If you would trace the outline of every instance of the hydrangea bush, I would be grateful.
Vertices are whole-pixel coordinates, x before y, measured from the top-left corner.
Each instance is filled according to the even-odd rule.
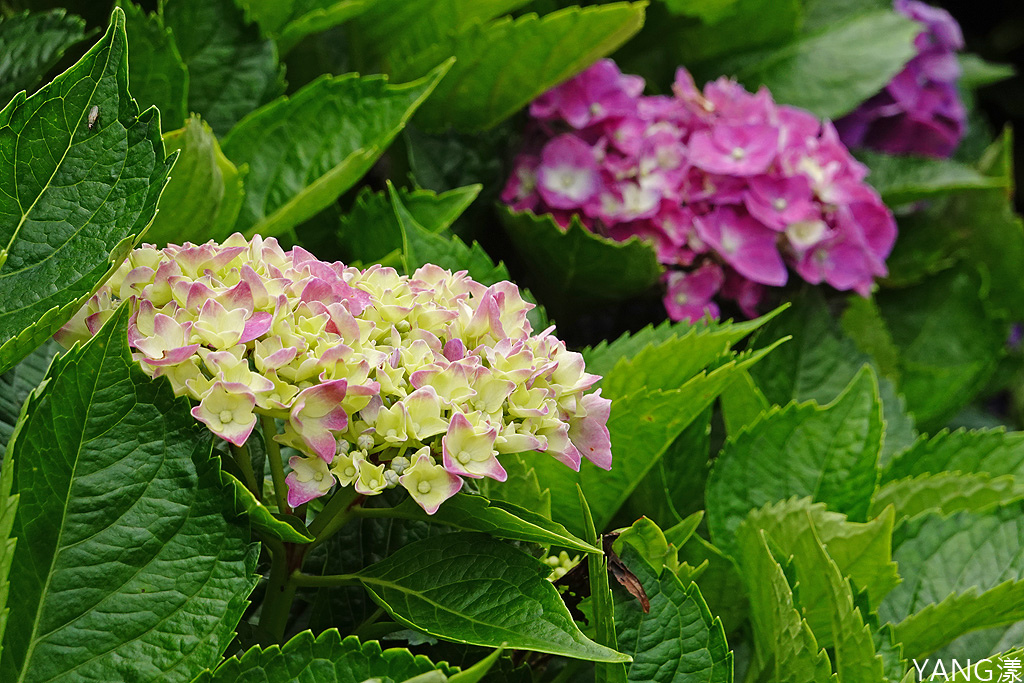
[[[766,287],[779,287],[788,283],[790,267],[805,281],[869,295],[875,278],[886,274],[885,260],[895,243],[897,224],[875,190],[864,182],[868,169],[853,159],[831,124],[797,108],[777,105],[766,88],[754,94],[724,77],[699,90],[685,68],[677,71],[672,96],[642,96],[644,80],[620,73],[614,62],[604,60],[531,103],[532,131],[501,197],[514,209],[550,213],[562,224],[577,215],[589,229],[620,241],[637,235],[654,243],[660,263],[670,267],[665,276],[665,308],[674,321],[720,315],[715,297],[733,299],[747,316],[755,317]]]
[[[916,154],[942,158],[951,156],[964,134],[966,125],[966,110],[957,89],[961,70],[955,54],[965,46],[959,25],[947,11],[916,0],[895,0],[895,10],[921,24],[924,29],[915,39],[916,56],[882,90],[835,123],[844,143],[853,148],[866,147],[891,154]]]
[[[322,681],[581,683],[908,683],[915,680],[1014,680],[1024,613],[1024,380],[1018,321],[1024,320],[1024,226],[1013,210],[1012,136],[985,130],[973,89],[1014,72],[969,54],[950,14],[917,2],[586,2],[170,0],[78,3],[45,12],[26,0],[0,1],[0,683]]]

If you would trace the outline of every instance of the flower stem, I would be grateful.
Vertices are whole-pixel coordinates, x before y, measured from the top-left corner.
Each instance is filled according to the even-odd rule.
[[[277,433],[276,423],[273,417],[261,415],[260,419],[267,455],[270,465],[275,497],[278,508],[283,514],[291,514],[292,510],[287,502],[287,487],[279,444],[273,438]]]
[[[246,445],[238,446],[232,444],[231,449],[234,459],[241,471],[245,480],[247,486],[259,502],[262,498],[260,488],[253,469],[251,457],[248,447]]]
[[[294,571],[291,566],[288,549],[285,544],[278,541],[266,543],[271,553],[271,568],[259,622],[260,640],[262,645],[278,644],[283,643],[294,597],[298,584],[291,579]]]
[[[338,489],[322,510],[309,525],[309,532],[315,536],[314,542],[309,546],[309,550],[321,544],[339,530],[349,521],[355,517],[360,508],[354,505],[361,495],[351,487],[344,487]]]
[[[299,573],[295,573],[292,578],[292,582],[297,586],[306,587],[325,587],[356,586],[361,584],[355,574],[324,575],[316,575]]]

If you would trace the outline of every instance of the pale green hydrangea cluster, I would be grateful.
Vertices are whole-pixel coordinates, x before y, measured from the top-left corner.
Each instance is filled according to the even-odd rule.
[[[284,430],[272,437],[302,454],[289,459],[288,504],[295,507],[329,492],[337,484],[367,496],[402,486],[430,514],[462,487],[464,477],[506,480],[500,454],[541,451],[578,470],[583,455],[605,470],[612,464],[607,422],[611,403],[589,388],[600,378],[585,371],[582,355],[571,351],[548,330],[534,336],[526,315],[531,308],[513,283],[503,282],[487,287],[460,273],[427,264],[407,277],[390,268],[375,265],[364,270],[320,261],[299,246],[285,252],[275,239],[234,235],[221,244],[140,247],[56,337],[65,345],[90,337],[122,302],[132,306],[128,341],[143,369],[153,377],[167,377],[176,392],[197,402],[191,413],[218,436],[239,447],[247,441],[260,414],[284,422]]]

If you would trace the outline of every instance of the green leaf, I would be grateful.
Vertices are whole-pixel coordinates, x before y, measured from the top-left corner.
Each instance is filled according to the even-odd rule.
[[[886,483],[877,490],[872,501],[872,513],[876,514],[887,506],[892,504],[898,519],[910,518],[928,510],[935,510],[947,514],[960,510],[978,510],[994,505],[1007,502],[1024,496],[1024,487],[1015,484],[1013,477],[1005,476],[994,477],[983,473],[969,474],[956,471],[925,474]]]
[[[381,39],[387,50],[386,62],[396,63],[450,40],[455,36],[478,24],[488,23],[493,19],[528,4],[529,0],[450,0],[440,3],[429,0],[378,0],[367,18],[378,25],[372,32]],[[387,35],[381,35],[381,29],[386,27],[392,29]],[[386,20],[381,15],[387,11],[391,16]],[[405,19],[399,26],[397,19]]]
[[[968,474],[1011,475],[1024,481],[1024,432],[1008,432],[1003,428],[972,431],[961,429],[951,432],[943,430],[929,438],[923,436],[912,447],[892,460],[882,472],[880,481],[882,485],[911,477],[948,471]]]
[[[239,169],[225,157],[210,127],[197,116],[191,116],[182,129],[164,134],[164,141],[168,149],[179,151],[174,171],[161,199],[159,210],[152,226],[146,235],[146,241],[161,246],[168,243],[180,244],[188,240],[197,244],[212,240],[221,241],[231,234],[242,203],[245,168]]]
[[[893,7],[892,3],[885,0],[802,0],[806,10],[803,25],[803,30],[808,33],[833,25],[837,22],[869,11]]]
[[[342,219],[338,237],[346,260],[368,264],[381,262],[390,255],[404,250],[403,231],[390,196],[382,192],[374,192],[369,188],[363,188],[359,193],[350,211]],[[417,224],[433,234],[448,229],[474,200],[479,193],[480,185],[474,185],[438,194],[428,190],[398,188],[399,201]]]
[[[1004,179],[985,175],[969,165],[951,160],[900,155],[890,155],[867,151],[858,151],[857,158],[869,168],[868,182],[880,193],[884,202],[890,206],[908,203],[960,191],[1007,187]]]
[[[236,164],[249,164],[245,198],[236,228],[249,234],[280,235],[297,226],[334,202],[338,196],[355,184],[384,151],[411,115],[431,93],[448,68],[446,63],[418,81],[392,86],[381,76],[361,77],[351,74],[336,77],[322,76],[289,97],[282,97],[252,113],[237,125],[223,141],[224,153]]]
[[[398,518],[443,524],[463,531],[484,532],[496,537],[570,549],[587,553],[602,553],[601,549],[573,535],[562,526],[537,513],[514,504],[502,501],[491,501],[482,496],[460,493],[447,501],[434,515],[428,515],[409,497],[390,513]]]
[[[551,519],[551,491],[546,488],[542,489],[536,472],[521,454],[509,454],[502,457],[502,464],[508,475],[506,482],[500,482],[487,478],[480,480],[481,491],[492,503],[496,501],[511,503],[538,513],[547,519]]]
[[[754,633],[755,658],[751,665],[752,671],[768,673],[762,680],[788,680],[812,683],[832,683],[831,666],[827,653],[820,647],[811,630],[797,608],[792,589],[782,567],[773,556],[768,544],[766,532],[758,529],[755,533],[745,534],[741,552],[743,559],[744,575],[750,598],[750,618]]]
[[[277,49],[273,41],[264,38],[255,24],[246,22],[243,12],[232,0],[162,0],[161,15],[166,26],[171,29],[179,51],[189,73],[188,110],[201,114],[218,136],[222,136],[252,110],[276,96],[283,90],[282,71],[278,64]]]
[[[553,585],[546,579],[550,568],[523,552],[483,534],[457,532],[428,539],[405,546],[383,561],[359,572],[356,577],[386,611],[399,622],[446,640],[490,647],[503,646],[601,662],[626,662],[629,658],[591,641],[578,630]]]
[[[307,35],[324,31],[341,24],[360,15],[374,4],[373,0],[242,0],[241,4],[246,11],[248,18],[257,22],[265,33],[276,40],[282,53],[286,53]]]
[[[589,598],[591,626],[599,644],[618,650],[616,627],[614,617],[613,597],[610,586],[608,557],[603,551],[599,555],[589,555],[586,559],[590,592]],[[626,669],[621,663],[602,663],[595,666],[595,683],[626,683]],[[576,489],[584,522],[586,540],[596,546],[605,547],[603,538],[597,534],[589,506],[581,488],[577,485]]]
[[[314,637],[311,631],[302,631],[282,646],[253,647],[241,655],[229,658],[212,673],[208,672],[196,679],[195,683],[248,683],[259,680],[277,682],[307,680],[319,683],[359,683],[373,679],[396,681],[404,681],[419,675],[436,671],[442,674],[443,681],[455,671],[443,663],[436,665],[423,655],[415,655],[403,648],[382,649],[377,641],[361,643],[355,635],[342,638],[337,629],[329,629]]]
[[[570,7],[542,17],[530,13],[514,20],[508,17],[487,23],[478,23],[442,42],[432,43],[423,50],[391,63],[392,74],[401,80],[418,77],[453,55],[456,61],[448,78],[439,85],[436,97],[430,101],[417,118],[417,122],[428,128],[443,128],[450,125],[465,129],[490,128],[515,113],[538,95],[578,73],[620,46],[641,28],[644,18],[644,3],[617,2],[597,7]]]
[[[150,380],[133,361],[126,339],[127,308],[121,308],[93,339],[54,361],[45,384],[29,398],[25,418],[8,447],[3,469],[13,469],[13,488],[21,496],[11,535],[18,539],[10,576],[9,617],[19,627],[5,632],[0,679],[26,681],[121,678],[129,665],[133,681],[190,681],[201,671],[216,664],[230,642],[255,582],[256,547],[250,545],[248,528],[234,523],[229,491],[224,488],[216,459],[211,456],[211,437],[190,417],[188,400],[175,397],[168,382]]]
[[[10,611],[8,605],[9,592],[10,588],[9,576],[14,554],[17,544],[17,539],[11,536],[18,506],[19,496],[12,492],[14,466],[3,466],[0,461],[0,659],[3,653],[3,644]],[[4,462],[10,458],[5,458]]]
[[[727,633],[732,633],[747,623],[749,606],[744,585],[735,561],[698,535],[693,535],[680,549],[678,554],[681,564],[677,574],[685,585],[688,579],[697,583],[713,614],[720,618]]]
[[[575,217],[566,231],[559,227],[549,215],[538,216],[530,212],[516,213],[504,207],[500,212],[501,220],[518,254],[535,275],[543,289],[553,297],[593,300],[613,300],[630,298],[645,292],[658,282],[662,270],[653,247],[636,236],[620,243],[588,231]]]
[[[960,86],[967,89],[973,89],[996,83],[1015,76],[1016,71],[1013,65],[989,62],[974,54],[959,54],[958,58],[961,71],[959,82]]]
[[[799,588],[799,610],[822,646],[832,646],[845,629],[833,630],[833,619],[840,611],[852,609],[853,595],[848,589],[838,588],[826,564],[834,565],[839,577],[852,583],[857,592],[866,591],[869,604],[876,605],[900,582],[892,558],[891,539],[894,521],[893,513],[889,511],[866,523],[852,523],[843,515],[827,511],[824,505],[812,503],[809,498],[793,498],[752,511],[737,530],[738,548],[751,543],[750,535],[764,530],[782,556],[792,556],[794,575]],[[848,594],[849,608],[835,602],[837,592]],[[822,544],[828,549],[828,563],[819,557],[816,547]]]
[[[488,254],[475,242],[469,247],[455,234],[444,235],[433,232],[421,225],[403,204],[400,195],[393,185],[389,185],[389,193],[394,213],[402,233],[404,249],[403,258],[405,272],[410,275],[418,268],[427,264],[433,264],[452,271],[466,270],[471,278],[483,284],[489,285],[499,281],[511,279],[503,263],[495,264]]]
[[[575,483],[581,484],[595,514],[595,522],[598,529],[604,529],[636,487],[657,464],[668,448],[690,423],[705,410],[733,379],[736,373],[758,362],[770,349],[766,349],[729,361],[708,372],[700,372],[684,383],[672,389],[643,389],[625,396],[614,396],[608,426],[615,458],[611,470],[606,472],[584,460],[578,473],[542,453],[533,456],[532,465],[536,468],[541,485],[555,491],[570,490]],[[577,534],[581,526],[578,508],[567,501],[565,496],[554,496],[552,500],[553,518]],[[685,358],[675,358],[683,363]]]
[[[157,14],[148,14],[131,0],[118,0],[117,5],[125,11],[126,17],[125,27],[130,47],[129,59],[130,92],[142,107],[155,106],[160,110],[162,128],[167,131],[183,127],[186,118],[189,75],[170,30],[164,26],[162,18]]]
[[[874,362],[879,367],[895,375],[899,375],[900,369],[890,369],[893,343],[887,329],[868,329],[863,324],[879,320],[876,309],[855,299],[850,305],[840,325],[818,288],[803,288],[794,299],[792,307],[767,324],[757,339],[766,341],[792,334],[793,340],[777,349],[761,364],[752,369],[751,374],[769,402],[782,405],[793,399],[800,401],[814,400],[821,404],[834,400],[863,367]],[[912,444],[917,435],[913,418],[907,414],[905,403],[888,378],[883,377],[878,380],[886,431],[881,457],[883,461]],[[877,354],[874,359],[864,351],[869,350]],[[848,332],[856,332],[853,339]]]
[[[723,418],[728,436],[733,437],[744,427],[752,423],[763,413],[768,410],[770,406],[764,395],[756,385],[749,373],[742,373],[722,394],[720,398]]]
[[[55,64],[66,50],[84,39],[85,20],[73,15],[69,15],[62,8],[45,12],[32,13],[26,12],[9,16],[0,16],[0,54],[5,55],[0,65],[0,103],[6,103],[19,91],[31,89]]]
[[[666,568],[659,571],[652,568],[633,547],[629,546],[624,551],[622,559],[640,582],[650,602],[650,612],[645,614],[636,598],[618,586],[614,591],[616,625],[621,649],[634,658],[628,667],[627,680],[637,683],[731,683],[733,679],[733,653],[729,651],[721,621],[712,615],[695,582],[685,586],[673,572]]]
[[[1018,673],[1020,669],[1020,663],[1024,656],[1024,649],[1019,647],[994,656],[979,660],[975,659],[968,669],[960,671],[953,670],[952,665],[948,673],[948,680],[954,683],[962,683],[972,681],[984,681],[988,680],[999,681],[1005,672],[1011,672]],[[935,671],[938,661],[929,665],[923,665],[928,667],[925,671],[930,674]],[[1009,660],[1016,660],[1013,665],[1009,664]]]
[[[4,372],[63,325],[121,261],[151,221],[172,162],[165,161],[157,111],[152,108],[141,114],[127,91],[128,70],[123,12],[115,9],[110,26],[103,38],[76,64],[30,98],[20,94],[0,112],[0,262],[0,372]],[[91,130],[88,122],[94,107],[99,116]]]
[[[793,535],[767,533],[769,538],[782,545],[782,552],[792,557],[792,562],[797,572],[796,579],[799,590],[799,601],[805,614],[809,614],[807,621],[819,643],[831,645],[834,653],[834,668],[841,681],[884,681],[884,662],[875,652],[872,630],[865,620],[859,607],[855,606],[853,590],[837,564],[825,550],[822,539],[818,537],[812,521],[808,516],[805,521],[811,523]],[[824,617],[824,623],[816,624],[815,613]],[[749,534],[751,530],[740,530],[744,534]],[[891,515],[888,523],[891,529]]]
[[[924,515],[898,526],[893,538],[894,558],[900,566],[903,582],[893,590],[879,606],[879,617],[896,624],[897,640],[903,643],[906,657],[920,659],[959,636],[970,631],[1013,623],[1024,618],[1024,562],[1024,504],[1017,502],[985,512],[961,511],[950,516]]]
[[[735,76],[751,91],[762,85],[770,89],[777,102],[808,109],[820,118],[836,118],[847,113],[874,94],[890,81],[916,53],[913,41],[920,31],[920,24],[889,9],[863,13],[831,25],[817,33],[801,36],[788,45],[763,53],[755,58],[745,57]]]
[[[19,419],[22,406],[30,394],[42,381],[53,357],[60,347],[57,343],[51,340],[38,347],[19,363],[6,372],[0,375],[0,457],[2,455]]]
[[[739,0],[661,0],[670,13],[696,17],[709,24],[714,24],[719,20],[732,14]]]
[[[864,368],[833,403],[820,407],[814,403],[792,403],[784,408],[774,408],[726,444],[714,465],[707,485],[706,500],[709,528],[713,542],[729,555],[736,552],[735,531],[750,510],[789,498],[809,496],[856,521],[865,520],[877,477],[876,467],[883,436],[883,423],[876,379],[870,369]]]
[[[908,409],[924,429],[933,429],[941,426],[974,398],[991,376],[1002,353],[1006,336],[1005,325],[987,311],[983,285],[975,275],[965,270],[951,270],[939,274],[918,285],[898,291],[886,290],[878,292],[875,300],[880,314],[899,353],[901,378],[899,389],[906,399]]]
[[[252,529],[264,538],[270,538],[289,543],[306,544],[314,540],[297,517],[290,515],[276,515],[256,499],[252,492],[238,479],[229,473],[222,471],[222,482],[232,491],[236,512],[247,520]]]

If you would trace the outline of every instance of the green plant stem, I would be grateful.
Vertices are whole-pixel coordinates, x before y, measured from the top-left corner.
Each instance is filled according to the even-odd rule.
[[[259,622],[261,644],[266,645],[283,643],[288,619],[298,584],[293,580],[287,550],[284,544],[278,541],[267,542],[267,546],[271,553],[271,568]]]
[[[291,514],[292,510],[287,502],[287,485],[279,445],[273,438],[278,433],[274,418],[262,414],[260,419],[267,455],[269,461],[275,496],[278,508],[282,513]]]
[[[291,582],[297,586],[306,587],[325,587],[348,586],[356,586],[361,584],[358,578],[355,574],[323,575],[315,575],[299,573],[295,573],[291,578]]]
[[[246,445],[238,446],[232,444],[231,449],[234,459],[241,471],[246,482],[246,485],[258,500],[262,499],[260,488],[253,469],[251,457],[248,447]]]
[[[309,531],[315,538],[314,542],[309,546],[309,550],[324,542],[358,514],[359,507],[352,504],[361,496],[351,487],[339,488],[322,510],[313,520],[309,526]]]

